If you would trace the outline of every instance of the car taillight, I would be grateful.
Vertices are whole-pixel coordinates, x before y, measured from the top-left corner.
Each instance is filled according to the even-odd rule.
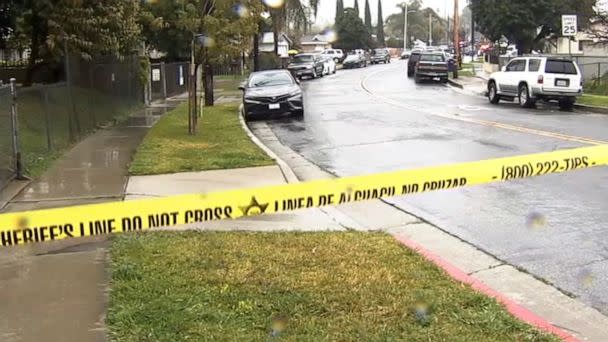
[[[537,80],[538,84],[542,84],[544,83],[544,79],[543,75],[539,75]]]

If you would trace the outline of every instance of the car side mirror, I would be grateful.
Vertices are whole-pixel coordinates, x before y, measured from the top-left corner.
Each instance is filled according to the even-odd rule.
[[[503,66],[501,69],[502,72],[506,72],[507,70],[506,71],[506,66]]]
[[[238,89],[242,91],[245,91],[245,83],[241,83],[240,85],[239,83]]]

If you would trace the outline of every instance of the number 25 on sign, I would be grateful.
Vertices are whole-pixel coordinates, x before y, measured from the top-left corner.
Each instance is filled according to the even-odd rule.
[[[562,36],[576,36],[577,32],[577,16],[575,15],[562,15]]]

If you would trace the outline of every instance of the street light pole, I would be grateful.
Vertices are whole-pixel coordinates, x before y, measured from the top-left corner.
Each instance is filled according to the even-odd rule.
[[[406,1],[404,4],[404,47],[403,45],[404,52],[407,48],[407,30],[408,24],[407,26],[408,16],[408,5]]]
[[[453,28],[454,34],[454,44],[456,63],[454,70],[454,78],[458,78],[458,69],[460,66],[460,51],[459,26],[460,28],[459,21],[459,5],[458,0],[454,0],[454,12],[453,16],[454,20]]]
[[[429,47],[432,46],[432,13],[430,9],[429,10]]]

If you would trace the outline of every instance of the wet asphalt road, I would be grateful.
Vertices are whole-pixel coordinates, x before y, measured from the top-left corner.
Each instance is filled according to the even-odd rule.
[[[556,106],[541,106],[537,109],[522,109],[513,103],[490,105],[485,98],[439,84],[416,84],[405,76],[406,66],[405,61],[394,61],[390,64],[352,70],[341,70],[335,75],[316,80],[304,81],[306,112],[304,120],[286,119],[268,122],[281,141],[317,165],[340,176],[354,175],[533,153],[583,146],[608,141],[608,115],[559,111]],[[402,208],[479,247],[512,265],[516,265],[574,295],[584,302],[608,315],[608,167],[567,173],[397,198],[393,202]]]

